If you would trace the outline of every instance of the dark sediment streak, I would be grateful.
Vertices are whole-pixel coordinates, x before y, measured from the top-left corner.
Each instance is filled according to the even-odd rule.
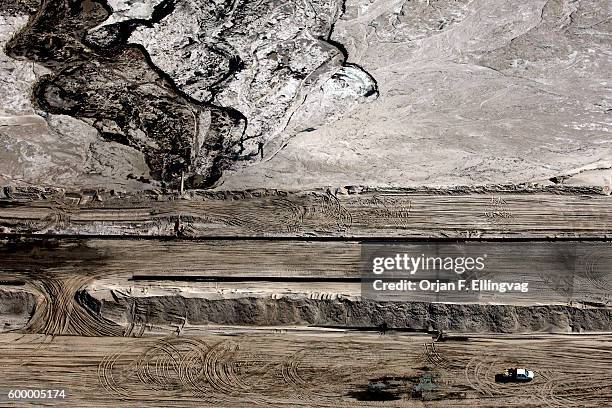
[[[207,87],[211,97],[206,100],[196,100],[181,90],[172,77],[155,65],[146,49],[142,45],[128,43],[130,36],[138,27],[152,27],[174,12],[178,0],[165,0],[155,6],[150,19],[132,19],[90,30],[104,22],[113,12],[106,0],[43,0],[37,12],[31,16],[29,23],[6,46],[7,55],[17,59],[30,59],[50,69],[52,74],[41,78],[34,88],[33,95],[35,104],[49,113],[68,115],[85,121],[95,127],[106,140],[131,146],[143,152],[153,179],[161,181],[163,187],[178,189],[183,178],[186,188],[209,188],[216,184],[225,170],[237,161],[248,160],[260,155],[261,151],[245,153],[246,130],[248,121],[244,114],[234,108],[217,106],[212,101],[226,82],[245,67],[238,53],[220,46],[217,51],[228,64]],[[345,47],[330,38],[335,26],[333,21],[327,38],[318,38],[343,54],[343,66],[352,66],[365,72],[362,68],[347,62],[348,56]],[[201,129],[199,117],[210,115],[208,130]],[[376,81],[366,72],[373,84],[372,91],[365,96],[378,95]]]
[[[103,22],[112,11],[106,2],[96,1],[48,0],[43,2],[36,14],[31,17],[27,26],[12,39],[6,47],[7,54],[14,58],[32,60],[52,70],[53,74],[41,78],[34,88],[34,102],[46,112],[69,115],[89,122],[108,140],[132,146],[142,151],[154,177],[168,187],[177,189],[181,176],[185,176],[190,187],[211,187],[221,176],[223,168],[240,159],[242,137],[247,124],[246,118],[237,110],[197,101],[180,91],[172,79],[154,65],[144,47],[126,42],[133,30],[142,25],[151,26],[173,12],[175,0],[164,1],[156,7],[151,20],[132,20],[111,26],[105,32],[105,38],[88,37],[88,30]],[[193,168],[194,158],[199,152],[200,146],[194,146],[199,130],[198,116],[208,111],[211,116],[211,123],[202,147],[209,157],[208,164],[196,174]]]

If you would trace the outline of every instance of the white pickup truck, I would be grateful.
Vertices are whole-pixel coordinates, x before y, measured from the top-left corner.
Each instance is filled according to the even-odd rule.
[[[508,368],[501,374],[496,374],[495,379],[496,382],[528,382],[533,380],[534,376],[534,372],[528,370],[524,368]]]

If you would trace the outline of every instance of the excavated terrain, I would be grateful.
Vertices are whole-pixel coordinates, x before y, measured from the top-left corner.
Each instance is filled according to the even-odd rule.
[[[355,334],[316,330],[279,330],[263,329],[255,331],[214,328],[205,333],[186,333],[180,337],[115,338],[57,337],[53,339],[32,335],[11,334],[3,336],[0,345],[0,369],[5,386],[17,388],[27,387],[31,378],[42,378],[46,386],[67,389],[67,396],[58,406],[140,407],[144,405],[234,407],[238,406],[399,407],[601,407],[609,404],[612,381],[609,371],[612,340],[609,335],[559,336],[550,335],[478,337],[433,343],[431,336],[421,335],[362,333]],[[535,372],[535,380],[527,384],[495,383],[493,374],[526,361]]]
[[[519,271],[522,281],[529,282],[531,289],[529,293],[481,294],[476,297],[453,298],[415,293],[380,299],[368,295],[361,287],[360,254],[362,242],[245,240],[182,241],[110,239],[72,239],[6,240],[1,249],[0,274],[11,321],[21,321],[21,326],[7,325],[4,329],[51,335],[114,336],[141,336],[147,333],[169,333],[189,327],[203,328],[209,325],[252,326],[314,326],[361,330],[377,330],[381,327],[418,332],[495,333],[572,333],[612,331],[612,312],[609,280],[612,274],[609,242],[593,242],[584,247],[585,258],[571,275],[561,275],[565,258],[552,265],[546,254],[563,253],[564,249],[577,247],[579,242],[519,242],[511,246],[486,249],[490,257],[506,256],[508,266],[482,275],[482,279],[512,281]],[[511,262],[521,253],[526,260]]]
[[[0,76],[11,80],[1,81],[0,178],[4,184],[139,190],[162,186],[235,189],[254,188],[306,189],[348,185],[387,186],[440,186],[529,183],[586,185],[609,190],[612,182],[610,143],[610,20],[607,2],[582,0],[495,1],[473,0],[451,1],[434,0],[400,1],[329,0],[204,3],[194,0],[49,0],[41,2],[21,0],[0,5]]]
[[[333,97],[333,101],[311,101],[324,107],[323,121],[355,104],[378,96],[377,84],[369,74],[356,65],[346,63],[346,51],[330,39],[336,21],[342,13],[342,4],[332,2],[306,7],[283,6],[282,2],[202,5],[197,2],[166,0],[150,5],[151,13],[146,18],[108,19],[113,9],[109,4],[99,1],[45,0],[25,25],[5,45],[6,56],[19,61],[30,61],[49,71],[43,75],[34,75],[32,106],[54,116],[69,116],[96,129],[100,137],[109,142],[131,147],[141,152],[149,171],[145,174],[129,173],[126,177],[144,183],[173,188],[179,187],[206,188],[215,185],[224,171],[235,162],[263,156],[263,145],[283,130],[310,90],[320,89]],[[167,37],[177,39],[172,41],[149,40]],[[278,25],[286,28],[279,34]],[[260,14],[262,8],[270,12]],[[13,15],[19,10],[11,8]]]
[[[612,121],[610,1],[591,0],[227,0],[0,0],[0,383],[0,406],[337,407],[605,407],[612,404]],[[469,278],[529,283],[530,291],[446,294],[417,292],[374,295],[366,290],[369,251],[375,246],[416,252],[456,247],[489,255],[486,269]],[[534,370],[535,380],[524,384],[495,382],[496,376],[511,366]],[[64,389],[62,399],[9,399],[9,390]],[[430,275],[447,283],[447,274]]]
[[[376,302],[365,300],[353,301],[345,299],[314,299],[303,296],[292,298],[264,298],[212,299],[169,296],[150,296],[144,297],[126,298],[94,304],[103,317],[125,327],[125,333],[130,334],[153,327],[181,327],[185,325],[270,326],[313,326],[375,331],[384,324],[393,329],[418,332],[445,331],[456,333],[529,333],[538,332],[557,333],[608,332],[612,327],[612,309],[603,305],[588,308],[557,305],[541,306],[522,306],[467,304],[445,304],[414,302]]]

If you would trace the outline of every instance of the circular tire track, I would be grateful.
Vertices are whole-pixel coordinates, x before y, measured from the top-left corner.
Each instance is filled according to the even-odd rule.
[[[77,297],[77,293],[91,281],[94,277],[72,275],[63,277],[52,277],[33,280],[29,283],[42,295],[38,302],[34,313],[23,331],[27,333],[38,333],[48,335],[114,336],[123,336],[124,332],[123,328],[91,311],[87,306],[81,303]]]
[[[589,289],[595,288],[603,291],[609,294],[612,290],[612,285],[609,283],[612,278],[609,271],[609,265],[611,260],[603,257],[599,251],[593,250],[583,256],[582,269],[584,274],[583,277],[586,281]]]
[[[240,344],[230,341],[222,341],[211,346],[199,340],[184,338],[169,338],[155,342],[144,350],[135,347],[111,354],[103,358],[98,367],[98,381],[110,394],[119,399],[149,399],[153,397],[158,400],[172,400],[187,395],[196,397],[209,404],[237,404],[246,400],[254,404],[269,405],[269,401],[253,391],[252,383],[263,389],[255,376],[267,367],[254,367],[253,373],[242,369],[257,363],[252,361],[244,362],[245,358],[240,352]],[[269,386],[273,386],[274,382],[270,382]]]
[[[595,376],[590,376],[574,377],[571,374],[548,381],[542,388],[541,398],[548,407],[560,408],[589,407],[602,407],[607,406],[612,399],[612,376],[605,377]]]
[[[177,393],[182,396],[187,391],[200,397],[206,397],[212,394],[200,384],[203,382],[201,363],[209,349],[207,344],[199,340],[172,338],[158,341],[143,351],[139,348],[135,347],[111,354],[103,358],[98,368],[98,378],[101,385],[112,395],[121,399],[148,399],[153,395],[157,399],[174,399]]]

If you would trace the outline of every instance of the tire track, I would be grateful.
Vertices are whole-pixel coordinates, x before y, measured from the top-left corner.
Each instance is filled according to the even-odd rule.
[[[239,344],[231,341],[221,341],[211,346],[199,340],[182,338],[167,338],[151,344],[141,351],[134,348],[107,355],[103,358],[98,367],[98,381],[107,392],[115,397],[133,400],[143,398],[152,393],[159,399],[171,399],[178,395],[189,395],[211,404],[224,404],[247,400],[254,404],[268,405],[269,401],[264,397],[251,393],[252,387],[249,383],[250,374],[241,372],[240,367],[243,356],[239,354],[240,348]],[[122,361],[122,368],[117,365],[117,361]],[[272,386],[275,382],[269,382],[268,387]]]
[[[77,293],[82,290],[96,277],[78,276],[74,275],[66,277],[48,277],[30,280],[29,283],[41,296],[34,313],[26,326],[22,331],[26,333],[37,333],[54,336],[59,335],[105,336],[124,336],[124,328],[98,315],[77,299]]]

